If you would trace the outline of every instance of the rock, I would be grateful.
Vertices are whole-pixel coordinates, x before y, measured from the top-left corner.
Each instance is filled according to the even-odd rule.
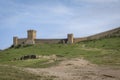
[[[31,59],[36,59],[38,57],[35,55],[27,55],[20,57],[20,60],[24,60]]]

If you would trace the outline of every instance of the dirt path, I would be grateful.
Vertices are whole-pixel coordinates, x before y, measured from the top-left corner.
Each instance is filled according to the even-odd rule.
[[[48,68],[36,68],[38,69],[32,68],[25,68],[24,70],[37,75],[43,75],[47,77],[48,76],[54,76],[57,77],[53,79],[56,80],[120,80],[120,69],[115,69],[108,67],[110,68],[106,67],[99,67],[96,65],[92,64],[89,62],[85,60],[81,59],[73,59],[71,60],[67,60],[62,62],[57,66],[52,67]]]

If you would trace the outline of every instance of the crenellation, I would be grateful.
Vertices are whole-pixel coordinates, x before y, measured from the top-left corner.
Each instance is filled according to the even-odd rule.
[[[73,43],[73,39],[70,39],[74,37],[69,37],[64,39],[36,39],[36,31],[35,30],[29,30],[27,31],[27,38],[19,38],[19,39],[17,37],[14,37],[14,40],[13,40],[14,42],[13,42],[13,45],[20,45],[21,44],[21,45],[26,45],[26,44],[41,44],[41,43],[46,43],[46,44],[57,44],[57,43],[65,44],[67,43],[70,42],[70,43]],[[73,36],[73,34],[72,35]],[[69,39],[68,39],[69,38]],[[68,40],[69,40],[69,41]]]
[[[35,44],[36,35],[36,31],[34,30],[28,30],[27,33],[28,36],[26,41],[25,44]]]

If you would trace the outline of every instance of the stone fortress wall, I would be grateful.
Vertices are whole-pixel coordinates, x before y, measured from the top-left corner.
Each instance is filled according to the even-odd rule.
[[[36,39],[36,31],[34,30],[28,30],[27,33],[27,38],[23,38],[13,37],[13,45],[16,46],[21,44],[25,45],[23,44],[45,44],[43,43],[50,44],[55,44],[60,43],[64,44],[67,43],[72,44],[73,42],[73,34],[68,34],[68,37],[64,39]]]
[[[67,43],[67,39],[35,39],[35,43],[37,44],[41,43],[52,44],[62,43],[64,43],[62,44]]]
[[[120,37],[120,27],[118,27],[118,28],[107,31],[100,33],[90,36],[81,38],[74,38],[74,43],[80,42],[81,41],[85,41],[99,39],[109,37]]]
[[[110,30],[105,32],[99,33],[98,34],[87,37],[87,40],[99,39],[107,37],[120,37],[120,27],[118,27],[118,28]]]
[[[43,43],[50,44],[55,44],[59,43],[64,44],[71,44],[76,43],[82,41],[90,40],[99,39],[107,37],[115,36],[120,37],[120,27],[117,28],[109,31],[108,31],[94,35],[86,37],[80,38],[74,38],[73,34],[69,34],[68,33],[67,38],[63,39],[36,39],[36,31],[34,30],[28,30],[27,33],[27,38],[23,38],[13,37],[13,45],[15,46],[23,44],[23,45],[26,44],[45,44]]]

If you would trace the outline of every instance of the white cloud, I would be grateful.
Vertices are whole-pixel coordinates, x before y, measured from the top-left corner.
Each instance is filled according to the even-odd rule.
[[[13,38],[11,37],[8,39],[7,40],[8,36],[12,36],[14,34],[19,35],[19,37],[24,37],[26,33],[25,31],[28,29],[34,29],[38,31],[38,38],[64,38],[66,37],[68,33],[74,33],[75,37],[87,36],[91,34],[93,34],[117,27],[120,25],[119,20],[120,22],[120,7],[119,3],[120,0],[72,0],[69,2],[64,2],[68,0],[56,0],[56,1],[60,2],[56,4],[56,2],[50,1],[50,3],[45,1],[42,3],[40,2],[43,0],[38,0],[39,2],[32,0],[34,3],[33,5],[31,1],[29,4],[26,0],[20,0],[21,3],[17,2],[11,2],[15,0],[9,1],[10,0],[6,1],[3,0],[3,3],[0,3],[0,14],[1,12],[0,21],[1,26],[0,29],[1,30],[0,32],[4,31],[5,36],[3,37],[3,34],[0,35],[1,36],[6,40],[8,41],[2,42],[0,43],[5,44],[6,44],[6,42],[13,41],[9,40]],[[11,34],[6,33],[8,30],[8,33],[10,29],[11,30]],[[6,36],[6,38],[4,38],[4,37]],[[6,31],[5,33],[4,30]]]

